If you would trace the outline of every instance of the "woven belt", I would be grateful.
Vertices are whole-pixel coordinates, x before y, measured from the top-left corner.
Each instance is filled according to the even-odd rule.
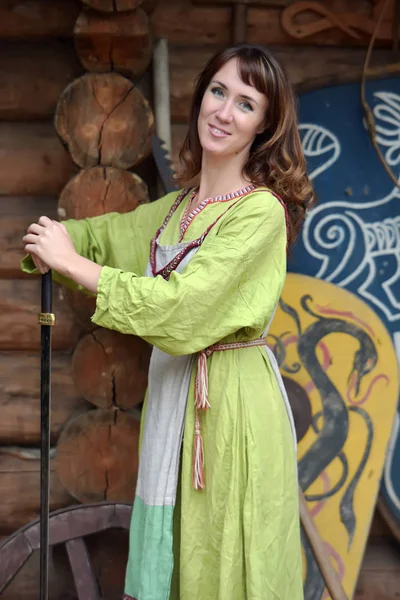
[[[223,344],[216,344],[203,350],[198,353],[194,395],[195,397],[195,429],[192,472],[193,486],[196,489],[205,489],[204,472],[204,447],[200,424],[199,411],[207,411],[210,407],[208,396],[208,381],[207,358],[215,352],[257,346],[266,346],[266,338],[260,338],[252,341]]]

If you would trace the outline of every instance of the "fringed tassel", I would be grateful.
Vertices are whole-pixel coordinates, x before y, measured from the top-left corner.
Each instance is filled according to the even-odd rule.
[[[195,405],[197,409],[206,410],[211,407],[208,400],[208,381],[207,358],[207,354],[205,350],[204,350],[199,353],[198,358],[196,377],[195,384]]]
[[[212,352],[211,348],[199,352],[195,382],[195,409],[196,413],[195,420],[195,430],[193,456],[193,466],[192,473],[194,489],[200,490],[205,488],[204,473],[204,446],[200,428],[199,410],[204,411],[210,408],[208,397],[208,381],[207,358]]]
[[[200,422],[197,409],[196,407],[195,426],[194,446],[193,453],[193,466],[192,471],[193,485],[194,489],[200,490],[204,489],[205,485],[204,476],[204,453],[203,440],[201,435],[200,426]]]
[[[229,350],[239,348],[266,345],[266,340],[262,338],[246,342],[239,342],[227,344],[215,344],[198,353],[194,395],[195,395],[195,428],[193,453],[192,476],[194,489],[205,489],[204,467],[205,461],[203,441],[201,434],[199,413],[200,409],[204,411],[210,408],[210,404],[208,400],[208,381],[207,358],[215,351]]]

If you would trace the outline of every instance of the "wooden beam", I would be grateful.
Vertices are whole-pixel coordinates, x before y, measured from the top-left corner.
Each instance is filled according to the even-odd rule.
[[[24,351],[40,351],[40,332],[37,320],[40,304],[40,279],[32,276],[30,280],[0,280],[0,350],[5,351],[13,350]],[[82,328],[78,326],[74,320],[72,312],[63,299],[63,289],[59,286],[54,286],[54,297],[53,304],[56,317],[56,325],[54,329],[52,342],[54,351],[58,350],[71,351],[76,345],[82,333]]]
[[[268,7],[277,7],[282,8],[287,6],[295,0],[194,0],[193,4],[210,4],[211,2],[216,5],[221,4],[235,4],[254,5]]]
[[[3,453],[8,448],[2,447],[0,454],[0,534],[9,534],[39,517],[40,499],[40,465],[39,452],[32,452],[32,458],[19,458],[15,455]],[[62,484],[55,468],[55,458],[50,461],[51,476],[50,505],[52,510],[64,507],[74,502]],[[22,455],[27,454],[25,448],[20,448]]]
[[[276,7],[281,8],[286,7],[292,0],[195,0],[194,4],[203,4],[230,5],[232,9],[232,43],[235,44],[245,42],[247,41],[247,24],[248,8],[251,6]]]
[[[72,40],[59,41],[54,40],[40,42],[11,42],[3,41],[0,45],[0,121],[17,120],[21,121],[51,119],[54,113],[60,95],[70,81],[77,77],[84,71],[79,63]]]
[[[202,46],[219,44],[225,46],[231,42],[231,7],[226,3],[221,3],[215,6],[205,5],[194,5],[184,0],[171,0],[167,2],[160,2],[152,14],[152,23],[155,36],[168,38],[170,44]],[[333,28],[305,39],[294,39],[285,32],[281,26],[282,8],[267,6],[249,6],[247,24],[247,42],[266,45],[302,45],[317,44],[323,46],[356,46],[367,47],[370,35],[362,35],[359,40],[351,38],[341,30]],[[351,9],[357,16],[371,17],[371,5],[370,0],[354,0],[351,5]],[[348,2],[344,0],[331,0],[328,7],[331,12],[340,13],[348,9]],[[385,47],[391,46],[388,41],[381,41],[376,44]]]
[[[153,31],[156,37],[166,37],[173,44],[191,44],[199,46],[219,43],[223,45],[230,43],[231,9],[229,5],[235,4],[237,0],[227,1],[215,0],[216,6],[207,6],[204,2],[195,5],[184,0],[170,0],[158,3],[152,14]],[[0,39],[19,39],[68,38],[72,37],[75,23],[80,11],[79,3],[68,0],[9,0],[0,7]],[[364,35],[358,40],[350,38],[340,30],[332,28],[309,38],[297,40],[285,33],[281,25],[282,8],[293,4],[288,0],[250,0],[246,2],[248,17],[248,34],[247,41],[251,43],[272,44],[290,44],[351,45],[367,46],[370,35]],[[350,8],[353,14],[363,17],[371,17],[371,0],[352,0]],[[349,12],[349,0],[330,0],[328,9],[335,14]],[[389,46],[388,41],[377,41],[378,45]],[[315,18],[305,15],[304,19],[306,23]],[[258,6],[251,6],[256,3],[263,3]]]
[[[25,233],[28,226],[42,215],[46,215],[53,219],[57,219],[57,202],[56,198],[28,197],[10,197],[6,196],[0,198],[0,221],[2,225],[0,228],[0,279],[18,279],[30,277],[21,271],[20,266],[20,261],[23,254],[22,238]]]
[[[0,352],[0,408],[2,417],[0,421],[0,445],[17,445],[40,446],[40,353],[16,352]],[[53,352],[52,357],[52,389],[51,444],[56,443],[63,428],[70,418],[89,409],[91,405],[82,398],[78,393],[73,382],[70,353]]]
[[[25,39],[62,38],[68,38],[72,36],[73,28],[78,15],[80,11],[79,3],[71,0],[8,0],[0,4],[0,38],[7,39]]]
[[[53,121],[24,123],[0,122],[0,146],[1,150],[0,171],[0,196],[44,196],[57,197],[68,180],[77,170],[70,157],[58,138]]]

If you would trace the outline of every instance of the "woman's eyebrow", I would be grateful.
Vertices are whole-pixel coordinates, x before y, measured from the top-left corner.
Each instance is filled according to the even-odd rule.
[[[258,105],[258,102],[252,97],[247,95],[241,94],[240,93],[240,97],[253,102]],[[211,84],[212,83],[215,83],[226,90],[228,89],[226,85],[223,83],[217,80],[212,80]]]

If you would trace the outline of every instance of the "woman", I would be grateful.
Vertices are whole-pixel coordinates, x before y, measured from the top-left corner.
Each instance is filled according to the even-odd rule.
[[[41,272],[51,267],[63,283],[82,287],[97,295],[94,324],[142,337],[153,345],[142,430],[140,467],[131,524],[130,550],[126,576],[125,600],[299,600],[303,597],[294,424],[276,364],[264,340],[285,280],[287,246],[293,243],[304,216],[306,202],[313,198],[297,129],[294,98],[283,69],[269,52],[255,46],[241,45],[225,50],[211,59],[198,79],[190,118],[189,131],[180,154],[185,180],[199,176],[198,187],[170,194],[129,214],[115,214],[61,224],[44,217],[29,227],[24,246]],[[33,271],[33,264],[25,258],[24,271]]]

